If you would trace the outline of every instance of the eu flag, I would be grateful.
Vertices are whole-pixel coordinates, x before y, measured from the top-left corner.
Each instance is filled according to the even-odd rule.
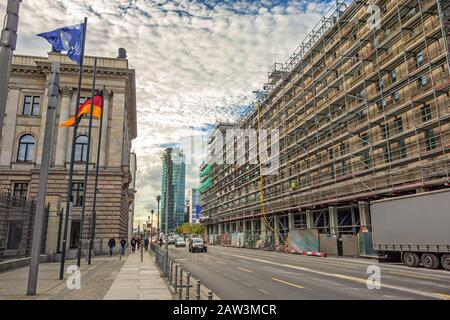
[[[44,38],[53,46],[53,51],[61,53],[62,52],[67,52],[67,56],[72,60],[80,64],[81,60],[81,55],[83,43],[84,33],[85,31],[84,24],[78,24],[80,25],[69,26],[54,30],[49,32],[39,34],[37,35]]]

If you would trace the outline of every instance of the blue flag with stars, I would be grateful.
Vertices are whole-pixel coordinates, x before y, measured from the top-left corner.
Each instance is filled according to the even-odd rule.
[[[80,25],[69,26],[58,29],[48,32],[38,34],[38,36],[45,38],[53,47],[53,51],[61,53],[62,52],[66,52],[68,57],[79,64],[81,63],[81,55],[83,43],[85,29],[83,24],[78,24]]]

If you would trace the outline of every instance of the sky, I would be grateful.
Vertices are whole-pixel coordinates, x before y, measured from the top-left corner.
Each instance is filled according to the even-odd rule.
[[[190,136],[206,135],[207,131],[200,129],[209,127],[217,121],[235,121],[242,111],[254,98],[253,91],[260,90],[267,79],[267,73],[273,62],[285,62],[321,17],[330,4],[330,0],[266,0],[260,1],[242,0],[24,0],[20,10],[19,37],[16,53],[43,56],[50,50],[50,46],[35,34],[69,25],[81,23],[86,15],[89,20],[86,49],[86,55],[116,57],[119,46],[126,48],[130,67],[136,70],[138,138],[133,141],[133,150],[137,153],[138,161],[135,221],[147,218],[151,209],[156,209],[156,197],[160,192],[161,154],[167,144],[175,144]],[[186,188],[198,187],[199,181],[198,164],[187,165]],[[5,12],[6,0],[0,0],[0,12]]]

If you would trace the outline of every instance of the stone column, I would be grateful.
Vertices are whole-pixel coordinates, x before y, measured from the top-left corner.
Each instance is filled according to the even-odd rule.
[[[59,116],[59,120],[57,132],[57,139],[55,151],[55,166],[60,167],[64,167],[67,156],[67,150],[71,147],[67,145],[68,137],[68,133],[69,129],[66,127],[60,128],[59,124],[68,119],[70,115],[71,99],[73,95],[73,89],[66,87],[61,89],[61,93],[62,97],[61,100],[61,104]]]
[[[60,218],[58,214],[59,214],[60,210],[60,196],[46,196],[46,203],[50,203],[50,211],[48,217],[47,229],[47,233],[45,247],[45,252],[51,255],[56,254],[59,248],[57,248],[58,241],[59,227]],[[61,230],[62,235],[63,230]]]
[[[244,232],[244,234],[247,230],[247,221],[245,220],[243,221],[243,225],[242,232]]]
[[[288,215],[288,219],[289,231],[293,230],[295,227],[294,219],[295,215],[293,212],[289,212]]]
[[[329,207],[329,215],[330,233],[333,235],[337,235],[339,234],[338,225],[338,220],[337,209],[338,208],[330,206],[332,207]]]
[[[16,119],[18,110],[20,91],[13,89],[9,90],[5,112],[6,114],[5,119],[4,117],[3,137],[0,137],[0,166],[5,166],[9,167],[11,165],[11,161],[16,161],[13,157],[14,144],[16,141]]]
[[[118,93],[115,92],[113,96],[112,107],[111,132],[109,147],[108,167],[113,167],[117,168],[122,166],[122,154],[124,138],[124,130],[125,104],[125,94],[120,92]]]
[[[222,223],[218,223],[217,225],[218,229],[218,233],[220,236],[223,232],[223,228]]]
[[[254,235],[255,231],[255,221],[253,218],[250,222],[250,230],[252,235]]]
[[[275,239],[275,243],[276,245],[280,244],[280,218],[277,214],[275,217],[274,215],[274,221]]]
[[[100,167],[102,168],[106,168],[107,160],[108,149],[109,144],[108,137],[109,119],[110,99],[111,98],[110,94],[105,93],[104,110],[103,118],[102,133],[102,141],[100,155]]]
[[[306,210],[306,223],[307,229],[311,229],[314,228],[313,216],[313,212],[310,210]]]
[[[264,217],[261,217],[261,232],[260,230],[261,238],[264,239],[266,237],[267,233],[267,227],[265,223]]]
[[[371,224],[370,207],[370,206],[369,202],[365,201],[360,201],[359,203],[359,207],[360,221],[361,227],[365,227],[367,228],[372,225]]]

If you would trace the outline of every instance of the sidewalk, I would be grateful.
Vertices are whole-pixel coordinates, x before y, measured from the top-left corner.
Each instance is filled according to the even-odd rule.
[[[141,262],[141,255],[139,251],[134,252],[127,256],[125,263],[116,277],[112,285],[104,297],[103,300],[171,300],[174,298],[170,293],[168,288],[154,262],[154,258],[150,256],[148,252],[144,252],[143,257],[143,262]]]

